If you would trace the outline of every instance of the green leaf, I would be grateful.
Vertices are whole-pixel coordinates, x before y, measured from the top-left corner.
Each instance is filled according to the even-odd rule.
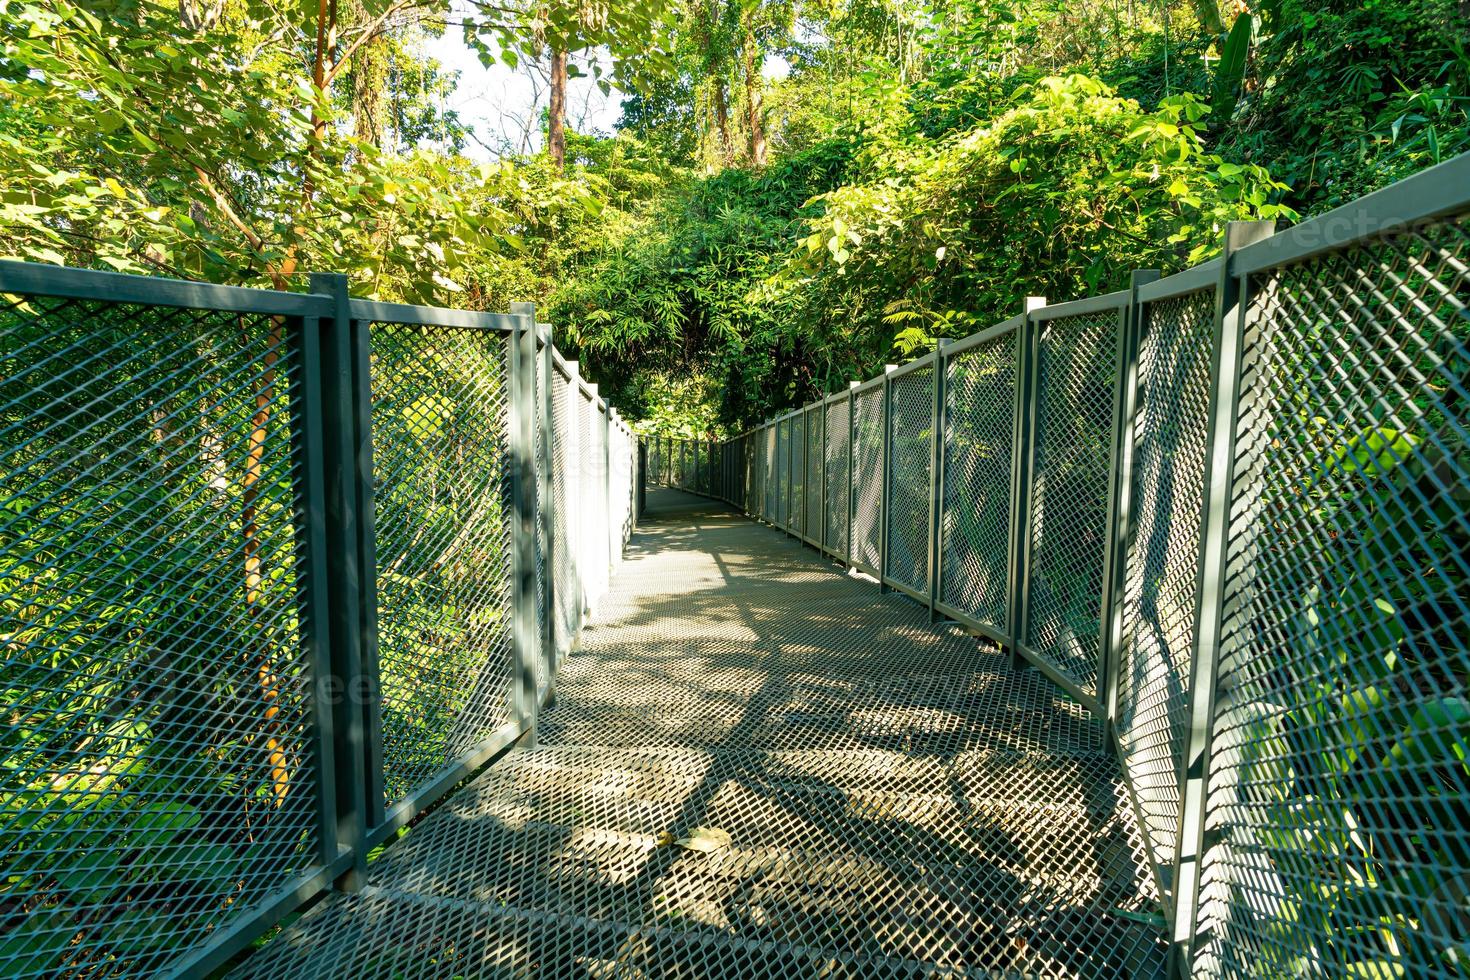
[[[1254,27],[1254,18],[1248,13],[1242,13],[1236,18],[1221,52],[1221,59],[1217,67],[1213,83],[1210,110],[1211,119],[1217,128],[1225,125],[1233,115],[1241,94],[1245,69]]]

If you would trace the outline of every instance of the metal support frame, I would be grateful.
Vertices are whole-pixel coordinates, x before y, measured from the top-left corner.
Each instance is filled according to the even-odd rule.
[[[359,516],[363,475],[357,468],[357,443],[362,424],[372,420],[359,417],[355,400],[353,330],[346,275],[319,273],[309,279],[312,292],[332,297],[332,316],[319,319],[319,393],[322,431],[320,464],[323,468],[325,513],[322,525],[325,548],[324,576],[329,603],[325,609],[332,688],[330,696],[334,793],[322,795],[323,800],[334,800],[333,829],[336,846],[353,852],[352,867],[334,883],[342,891],[357,891],[366,877],[366,849],[361,846],[367,831],[366,769],[367,760],[362,694],[362,583],[374,575],[361,564]],[[371,474],[368,470],[366,492],[371,498]]]
[[[539,636],[536,627],[535,546],[536,527],[534,437],[534,419],[538,409],[535,397],[535,331],[534,308],[527,304],[516,304],[512,309],[517,321],[510,340],[510,382],[509,437],[511,517],[511,623],[512,659],[511,710],[513,722],[534,741],[538,704],[535,675]]]
[[[879,552],[877,576],[881,593],[891,591],[888,580],[889,523],[890,519],[889,486],[892,476],[892,375],[898,365],[885,364],[881,387],[881,469],[879,495]]]
[[[819,529],[815,539],[819,550],[829,554],[827,539],[828,515],[830,502],[827,484],[827,418],[829,410],[829,402],[825,398],[819,403],[820,447],[819,477],[820,483]]]
[[[1171,953],[1169,967],[1172,978],[1189,977],[1197,938],[1202,861],[1206,848],[1207,786],[1226,591],[1229,514],[1233,492],[1236,431],[1242,369],[1245,314],[1249,301],[1247,276],[1234,276],[1231,262],[1237,252],[1271,236],[1271,222],[1233,222],[1227,225],[1224,250],[1215,295],[1215,340],[1211,370],[1212,384],[1206,454],[1207,478],[1201,524],[1201,540],[1189,698],[1189,727],[1181,776],[1182,786],[1179,835],[1174,869],[1174,906],[1170,930]]]
[[[1159,270],[1135,270],[1130,275],[1127,304],[1122,309],[1117,357],[1112,454],[1114,462],[1110,487],[1104,559],[1103,601],[1100,619],[1102,630],[1099,647],[1098,694],[1104,708],[1104,721],[1107,731],[1105,745],[1115,753],[1119,750],[1117,731],[1118,707],[1118,670],[1123,628],[1122,617],[1128,548],[1133,536],[1132,489],[1133,441],[1136,418],[1138,390],[1138,356],[1141,328],[1140,287],[1162,278]]]
[[[1037,323],[1031,314],[1047,305],[1045,297],[1026,297],[1021,323],[1017,326],[1012,485],[1011,495],[1010,586],[1009,591],[1007,632],[1012,660],[1018,665],[1026,663],[1020,652],[1027,626],[1027,580],[1029,560],[1029,506],[1034,468],[1034,436],[1037,420],[1034,393]]]
[[[535,392],[542,436],[540,452],[536,461],[540,527],[540,533],[543,544],[544,583],[541,598],[541,647],[544,654],[548,705],[554,702],[556,672],[561,662],[555,635],[556,550],[555,535],[557,517],[554,504],[553,475],[555,434],[553,400],[557,389],[552,326],[544,323],[536,325],[536,341],[541,345],[537,357],[539,362],[538,379],[544,378],[544,389]]]
[[[931,426],[930,469],[930,515],[928,567],[928,588],[930,621],[935,622],[945,618],[938,608],[942,596],[943,563],[941,526],[946,485],[944,468],[946,464],[946,391],[948,362],[943,351],[952,344],[949,339],[939,339],[933,368]]]
[[[847,475],[847,504],[844,563],[849,570],[855,569],[853,558],[854,551],[853,528],[855,517],[856,457],[855,452],[856,424],[856,390],[861,384],[857,381],[851,381],[847,390],[848,411],[848,436],[846,444],[848,458]]]
[[[580,650],[582,627],[587,606],[587,590],[581,558],[585,552],[584,539],[586,532],[582,502],[584,495],[584,475],[582,463],[582,442],[585,437],[582,426],[580,362],[572,361],[567,364],[569,378],[567,392],[568,443],[564,450],[564,458],[567,462],[566,481],[567,540],[572,559],[571,565],[574,581],[570,584],[575,611],[573,635],[569,640],[569,650]]]
[[[603,432],[603,491],[602,495],[603,501],[604,525],[601,537],[604,551],[604,564],[609,581],[613,572],[619,548],[615,542],[620,533],[620,528],[614,526],[614,490],[612,478],[612,433],[616,427],[614,410],[610,404],[606,404],[605,409],[600,415]]]

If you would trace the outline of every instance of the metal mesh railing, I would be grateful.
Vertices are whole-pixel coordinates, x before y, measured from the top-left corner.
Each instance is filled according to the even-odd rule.
[[[779,422],[776,427],[774,508],[773,518],[776,525],[784,528],[789,526],[789,509],[791,482],[790,449],[790,418]]]
[[[1188,724],[1188,697],[1199,563],[1200,524],[1203,507],[1214,335],[1215,290],[1211,288],[1146,304],[1140,310],[1137,346],[1137,393],[1132,426],[1132,526],[1127,554],[1118,671],[1119,715],[1116,723],[1122,759],[1139,805],[1141,823],[1160,866],[1172,867],[1179,830],[1180,783]]]
[[[1274,238],[1263,226],[1231,226],[1226,256],[1161,281],[1142,273],[1125,292],[1038,309],[805,411],[825,411],[823,550],[1008,646],[1092,710],[1106,715],[1159,888],[1180,974],[1208,977],[1461,977],[1470,975],[1470,628],[1470,227],[1470,155]],[[931,506],[941,515],[937,581],[926,581]],[[756,429],[751,438],[785,446],[785,420]],[[928,435],[944,433],[933,479]],[[927,394],[941,382],[939,419]]]
[[[790,427],[790,484],[788,514],[788,527],[794,534],[801,535],[805,533],[805,476],[807,443],[805,429],[807,418],[806,413],[800,413],[793,416],[788,423]]]
[[[852,478],[853,512],[850,537],[853,564],[875,574],[880,571],[882,556],[880,547],[882,494],[884,485],[884,388],[874,387],[855,395],[852,460]]]
[[[1120,314],[1116,307],[1097,312],[1043,321],[1037,337],[1037,407],[1029,533],[1026,630],[1022,642],[1087,693],[1097,694],[1105,553],[1109,527],[1109,487],[1113,471],[1113,448]]]
[[[574,381],[558,367],[554,374],[552,389],[553,431],[552,485],[554,522],[553,564],[554,570],[554,623],[557,655],[564,655],[573,647],[580,622],[580,584],[575,553],[578,539],[574,527],[576,512],[573,505],[579,486],[579,470],[574,468],[579,456],[575,441],[577,434],[575,399],[579,398]]]
[[[1205,820],[1215,843],[1206,854],[1200,971],[1204,976],[1465,976],[1470,965],[1470,705],[1470,508],[1470,225],[1463,216],[1387,234],[1298,263],[1266,266],[1248,276],[1217,688]]]
[[[822,541],[824,498],[823,469],[825,452],[823,407],[819,404],[806,412],[807,426],[805,455],[806,475],[804,483],[806,490],[804,533],[808,539],[817,542]]]
[[[550,686],[553,597],[578,568],[556,503],[569,497],[561,438],[569,417],[550,387],[566,390],[531,319],[348,300],[343,276],[317,279],[303,296],[0,262],[0,635],[4,635],[4,774],[0,781],[0,974],[17,977],[205,976],[319,892],[365,866],[367,853],[523,733]],[[631,461],[597,471],[605,499],[632,494]],[[531,679],[527,715],[515,713],[515,676]]]
[[[928,562],[930,542],[931,458],[934,423],[933,389],[934,373],[932,367],[921,367],[893,380],[891,384],[890,462],[887,487],[888,527],[886,574],[904,586],[922,592],[928,589]]]
[[[1003,633],[1009,628],[1013,453],[1019,330],[1011,330],[946,360],[945,399],[944,494],[941,525],[942,602]]]
[[[846,557],[848,548],[850,483],[849,474],[850,465],[849,452],[851,406],[846,398],[829,405],[825,417],[825,494],[827,508],[824,544],[833,554]]]
[[[510,539],[507,339],[499,332],[380,323],[370,328],[373,448],[377,537],[378,657],[384,802],[391,806],[509,721],[511,673],[510,600]]]
[[[9,978],[151,976],[191,956],[265,903],[291,893],[323,859],[311,656],[303,637],[304,541],[299,533],[303,363],[301,320],[247,312],[10,294],[0,278],[0,629],[6,709],[0,727],[5,763],[0,785],[0,973]]]

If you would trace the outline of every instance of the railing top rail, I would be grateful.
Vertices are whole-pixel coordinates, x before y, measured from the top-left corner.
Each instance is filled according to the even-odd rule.
[[[991,327],[954,341],[939,349],[940,357],[948,360],[973,348],[989,342],[999,337],[1019,329],[1025,321],[1025,314],[1018,314]]]
[[[1155,302],[1213,288],[1218,282],[1222,260],[1219,257],[1174,274],[1139,286],[1138,291],[1138,300],[1142,303]]]
[[[894,380],[925,367],[932,367],[937,361],[937,350],[908,362],[887,373],[890,379]]]
[[[362,299],[350,299],[350,315],[357,320],[398,324],[477,329],[509,332],[518,326],[519,317],[505,314],[393,303]]]
[[[858,395],[863,394],[883,384],[887,376],[886,372],[854,386],[850,389],[854,395]]]
[[[1281,231],[1267,239],[1243,248],[1232,257],[1231,274],[1237,276],[1299,262],[1387,232],[1401,231],[1417,223],[1470,209],[1470,151],[1321,215]]]
[[[1119,290],[1108,293],[1036,308],[1028,314],[1035,320],[1050,320],[1120,309],[1126,305],[1130,295],[1128,290]]]
[[[293,316],[329,316],[334,308],[334,298],[322,295],[213,284],[13,261],[0,261],[0,293],[191,309],[204,309],[222,312]]]

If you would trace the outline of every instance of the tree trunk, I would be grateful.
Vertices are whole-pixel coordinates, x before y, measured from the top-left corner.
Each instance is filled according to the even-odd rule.
[[[725,79],[717,75],[714,80],[714,91],[713,96],[716,126],[716,134],[718,154],[721,165],[728,164],[732,144],[730,132],[729,113]]]
[[[550,99],[548,125],[548,139],[547,148],[558,170],[564,170],[566,157],[565,117],[566,113],[566,92],[568,83],[567,62],[568,55],[565,51],[553,49],[551,55]]]
[[[1210,33],[1221,33],[1226,29],[1219,9],[1218,0],[1194,0],[1195,9],[1202,26]]]
[[[383,33],[375,30],[361,42],[351,56],[351,68],[353,127],[354,138],[384,149],[384,94],[388,85],[388,62],[387,39]],[[371,29],[370,18],[361,0],[352,0],[351,15],[354,25],[367,30]]]
[[[744,65],[746,96],[746,118],[749,162],[752,167],[761,168],[767,164],[767,142],[764,126],[761,70],[763,59],[760,54],[753,28],[748,26],[744,46]]]

